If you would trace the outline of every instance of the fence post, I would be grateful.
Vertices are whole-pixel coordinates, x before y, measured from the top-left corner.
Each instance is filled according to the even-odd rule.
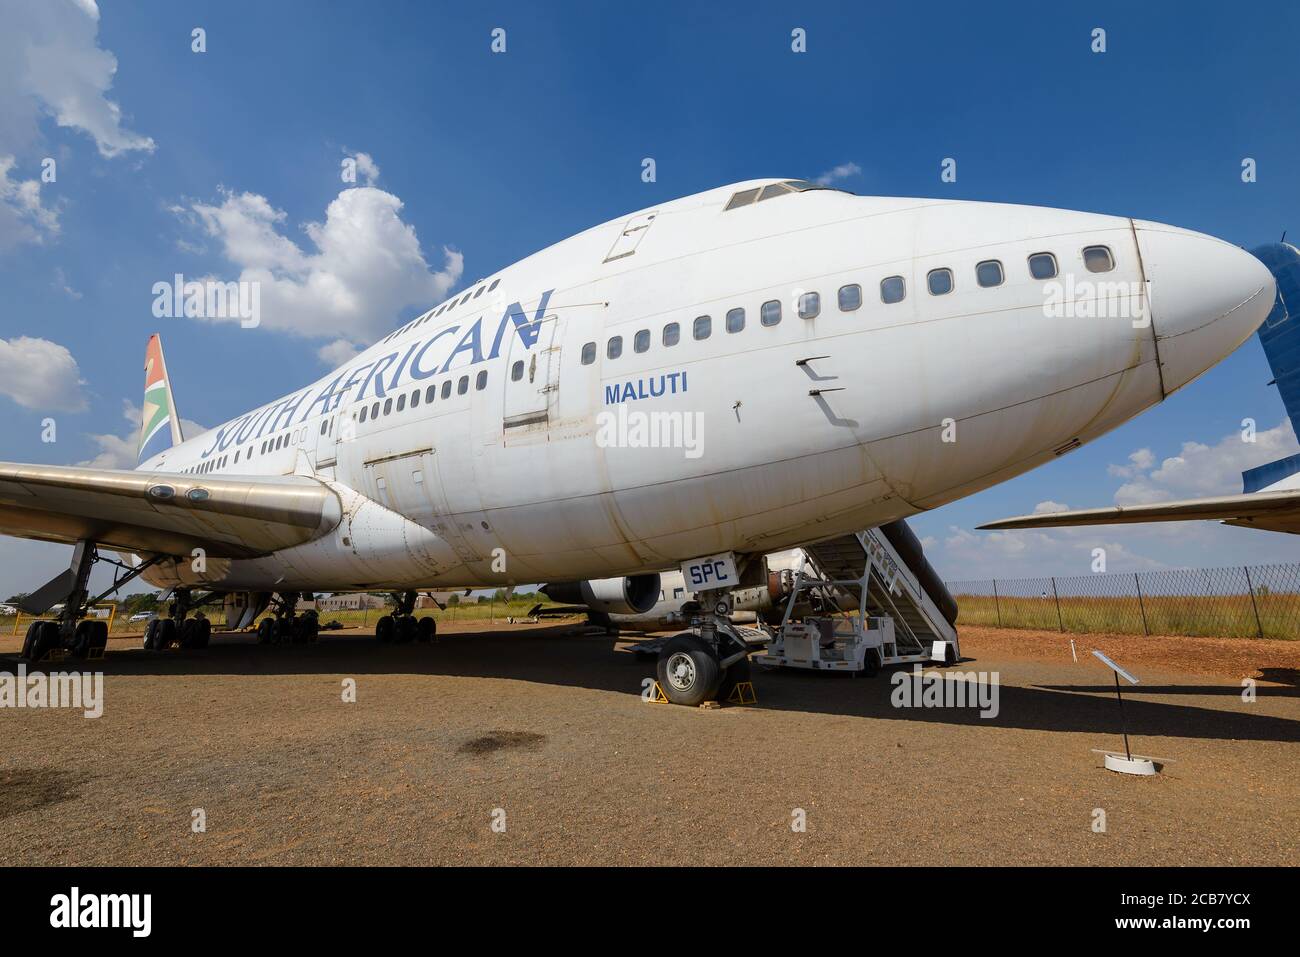
[[[1144,604],[1140,586],[1139,576],[1136,572],[1134,576],[1142,619],[1144,631],[1144,636],[1149,636],[1149,630],[1144,608]]]
[[[1052,577],[1051,580],[1058,618],[1059,631],[1064,632],[1063,623],[1059,599],[1059,594],[1057,589],[1055,577]]]
[[[1262,628],[1256,598],[1253,591],[1253,587],[1248,566],[1243,566],[1246,576],[1248,587],[1257,624],[1257,637],[1263,639]]]
[[[993,590],[993,594],[995,601],[995,609],[998,627],[1002,628],[1002,621],[1000,613],[1000,608],[996,583],[996,579],[992,580]]]

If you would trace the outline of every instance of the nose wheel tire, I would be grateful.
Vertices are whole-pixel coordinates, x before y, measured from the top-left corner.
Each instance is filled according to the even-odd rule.
[[[687,705],[697,705],[714,698],[722,678],[719,663],[711,644],[692,634],[681,634],[667,642],[660,653],[656,668],[659,685],[671,703]]]

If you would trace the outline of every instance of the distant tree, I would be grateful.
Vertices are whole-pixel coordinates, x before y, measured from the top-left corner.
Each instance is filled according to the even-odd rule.
[[[7,598],[5,604],[16,604],[26,597],[28,593],[17,593]]]
[[[447,600],[446,604],[451,605],[460,605],[460,597],[459,593],[455,593],[450,595]]]

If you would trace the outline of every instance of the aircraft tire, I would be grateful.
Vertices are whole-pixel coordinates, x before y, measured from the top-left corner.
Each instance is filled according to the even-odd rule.
[[[656,665],[657,679],[662,690],[672,703],[694,706],[714,698],[722,677],[717,657],[712,647],[705,641],[694,634],[684,633],[673,638],[664,645]]]
[[[69,649],[72,656],[79,659],[87,657],[92,643],[98,622],[90,620],[81,620],[76,626],[72,643]]]
[[[258,623],[257,632],[257,643],[265,645],[272,643],[274,636],[274,619],[270,618],[264,618]]]
[[[157,643],[157,636],[159,628],[160,619],[154,618],[150,618],[146,624],[144,635],[143,646],[145,650],[155,650]]]
[[[436,620],[431,616],[425,616],[418,619],[417,626],[417,639],[421,642],[427,643],[436,640]]]
[[[395,621],[395,641],[403,644],[412,642],[417,637],[417,624],[415,618],[410,615],[404,615],[399,617]]]
[[[395,640],[396,625],[393,617],[388,614],[379,618],[376,623],[375,630],[375,637],[379,642],[390,643]]]

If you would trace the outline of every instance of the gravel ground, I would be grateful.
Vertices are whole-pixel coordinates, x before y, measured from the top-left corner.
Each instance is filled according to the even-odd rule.
[[[355,633],[329,633],[312,646],[259,647],[244,636],[218,636],[206,651],[143,652],[130,639],[110,642],[103,716],[92,721],[68,710],[0,709],[5,745],[0,761],[0,864],[1009,864],[1296,865],[1300,822],[1300,643],[1075,635],[1076,663],[1066,635],[962,628],[964,661],[951,670],[1000,673],[999,714],[986,721],[969,709],[893,708],[891,679],[800,673],[759,674],[757,705],[708,710],[644,704],[637,693],[652,668],[606,638],[579,637],[553,625],[463,626],[434,645],[384,646]],[[1085,652],[1100,647],[1142,677],[1124,696],[1135,751],[1168,761],[1155,778],[1132,778],[1105,771],[1095,750],[1121,748],[1111,674]],[[1257,701],[1242,701],[1241,679],[1258,679]],[[356,681],[356,702],[341,700],[346,678]],[[206,815],[206,832],[191,829],[196,807]],[[806,831],[791,829],[797,808],[804,812]],[[1097,808],[1105,812],[1105,833],[1093,831]],[[12,655],[19,642],[5,638],[0,653]]]

